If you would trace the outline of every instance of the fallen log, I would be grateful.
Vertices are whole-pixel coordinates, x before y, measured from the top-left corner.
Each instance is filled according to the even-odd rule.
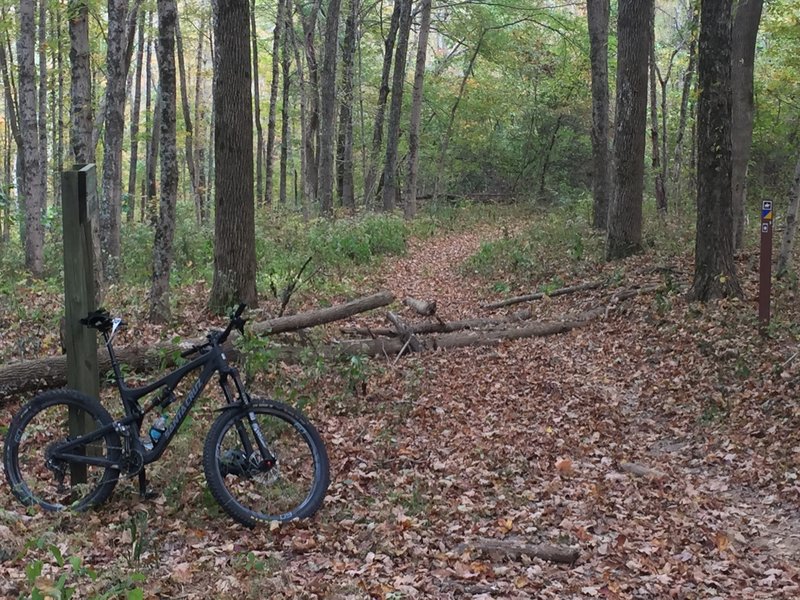
[[[249,329],[254,335],[267,335],[294,331],[343,319],[353,315],[390,304],[395,299],[391,293],[385,291],[326,308],[273,319],[251,325]],[[0,368],[0,397],[67,385],[66,356],[61,355],[7,364]],[[136,371],[173,366],[179,350],[204,343],[206,338],[184,340],[177,345],[170,341],[148,346],[131,346],[115,348],[119,361]],[[98,349],[99,370],[104,373],[112,367],[104,346]],[[234,331],[229,338],[231,343],[239,336]]]
[[[409,325],[410,331],[416,334],[444,333],[470,329],[479,330],[493,328],[513,322],[525,321],[532,317],[532,310],[522,310],[505,317],[491,318],[468,319],[446,322],[421,323]],[[396,331],[390,328],[353,327],[355,328],[341,328],[340,331],[345,335],[357,335],[373,337],[379,336],[396,337]]]
[[[619,290],[612,294],[608,303],[561,321],[538,322],[522,327],[481,331],[464,331],[432,335],[420,340],[421,351],[425,351],[472,346],[486,346],[497,345],[507,340],[548,336],[566,332],[586,325],[594,320],[606,317],[616,306],[618,302],[658,289],[659,285]],[[327,356],[333,358],[357,355],[372,356],[394,356],[403,349],[404,342],[396,337],[341,341],[323,347],[320,351]]]
[[[570,286],[554,290],[551,292],[540,292],[514,297],[507,299],[490,303],[484,303],[479,306],[482,308],[491,310],[524,302],[540,299],[546,296],[553,297],[570,294],[581,291],[585,291],[599,288],[606,284],[606,280],[602,280]]]
[[[454,550],[458,555],[469,549],[473,549],[485,554],[507,556],[514,558],[521,556],[526,556],[560,564],[574,564],[580,556],[580,548],[572,546],[565,546],[547,543],[531,544],[524,540],[514,539],[503,539],[481,538],[460,544]]]

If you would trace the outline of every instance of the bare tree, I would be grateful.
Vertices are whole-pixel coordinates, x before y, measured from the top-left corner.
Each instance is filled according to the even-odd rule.
[[[659,124],[658,120],[656,76],[657,69],[655,47],[655,11],[653,11],[650,28],[649,77],[650,108],[651,118],[651,165],[653,170],[656,204],[659,214],[663,215],[667,214],[667,202],[665,184],[661,166],[661,155],[659,141]],[[666,90],[662,88],[662,95]]]
[[[184,144],[184,150],[197,223],[202,224],[202,202],[200,186],[198,179],[198,171],[194,148],[194,133],[189,100],[184,56],[183,41],[180,25],[180,17],[176,19],[175,36],[180,82],[180,92],[185,131]]]
[[[263,128],[261,120],[260,85],[259,64],[257,36],[255,13],[255,0],[251,0],[249,8],[250,16],[250,38],[252,45],[252,53],[253,95],[254,117],[257,136],[255,156],[256,176],[256,202],[260,203],[266,200],[264,193],[263,173],[264,157],[265,157]],[[278,0],[280,5],[282,0]]]

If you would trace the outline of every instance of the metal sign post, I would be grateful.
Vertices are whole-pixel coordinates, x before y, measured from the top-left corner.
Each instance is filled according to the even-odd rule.
[[[770,308],[771,286],[773,231],[773,205],[772,201],[763,201],[761,215],[760,260],[760,265],[759,272],[760,276],[759,289],[759,321],[762,331],[769,325],[770,319]]]

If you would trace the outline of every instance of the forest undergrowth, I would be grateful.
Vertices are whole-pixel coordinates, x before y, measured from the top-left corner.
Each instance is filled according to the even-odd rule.
[[[616,264],[602,262],[602,236],[588,229],[585,209],[552,208],[523,213],[485,208],[481,219],[450,213],[423,231],[403,230],[402,245],[381,258],[321,272],[288,305],[295,311],[382,289],[435,302],[444,321],[515,311],[520,305],[489,313],[480,303],[523,293],[602,279],[600,289],[534,301],[527,305],[538,320],[557,320],[605,305],[605,317],[564,334],[402,357],[327,363],[312,354],[300,365],[273,362],[248,339],[248,378],[255,391],[277,394],[304,408],[325,438],[332,463],[332,485],[324,505],[314,519],[250,531],[235,525],[220,511],[205,488],[201,465],[202,438],[214,414],[211,394],[164,457],[148,471],[160,495],[154,501],[139,501],[132,482],[121,482],[108,504],[84,515],[24,512],[2,482],[0,493],[0,597],[56,597],[69,587],[77,598],[789,598],[800,595],[800,403],[798,399],[800,312],[796,278],[775,282],[772,325],[760,335],[756,318],[758,253],[753,239],[736,260],[746,297],[702,306],[684,299],[692,278],[692,229],[686,216],[648,221],[644,253]],[[2,362],[59,352],[54,325],[61,303],[56,283],[19,282],[16,310],[4,294]],[[159,328],[144,323],[144,284],[129,283],[110,290],[106,303],[130,322],[119,343],[196,335],[218,321],[204,312],[209,286],[184,274],[175,292],[175,327]],[[488,539],[578,547],[579,560],[568,565],[481,551],[479,542]],[[654,284],[658,289],[617,303],[609,299],[614,290]],[[29,398],[6,399],[0,418],[3,433],[19,403]],[[338,322],[302,341],[341,338]],[[349,324],[383,326],[383,312],[352,319]],[[266,299],[253,317],[273,312],[277,301]]]

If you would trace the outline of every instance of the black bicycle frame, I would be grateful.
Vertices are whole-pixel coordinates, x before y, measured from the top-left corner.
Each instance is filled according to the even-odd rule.
[[[131,447],[137,448],[142,452],[143,464],[149,464],[159,459],[183,422],[197,399],[216,372],[221,376],[219,382],[227,403],[221,410],[240,406],[249,403],[249,398],[244,390],[236,369],[228,365],[224,352],[216,340],[212,340],[202,355],[155,382],[139,388],[126,387],[108,332],[103,332],[126,417],[62,444],[52,454],[53,458],[74,463],[116,468],[123,467],[108,459],[80,454],[74,454],[70,451],[101,439],[106,433],[113,431],[131,438]],[[139,439],[141,425],[145,415],[158,407],[165,407],[174,401],[174,389],[189,373],[201,368],[203,369],[176,412],[166,429],[150,451],[145,451]],[[272,456],[256,424],[252,423],[259,450],[266,456]],[[143,409],[138,405],[138,400],[164,386],[164,391]],[[254,451],[243,431],[237,427],[248,455]],[[234,380],[239,401],[235,400],[227,382],[228,376]],[[134,432],[127,428],[135,422],[137,426]]]

